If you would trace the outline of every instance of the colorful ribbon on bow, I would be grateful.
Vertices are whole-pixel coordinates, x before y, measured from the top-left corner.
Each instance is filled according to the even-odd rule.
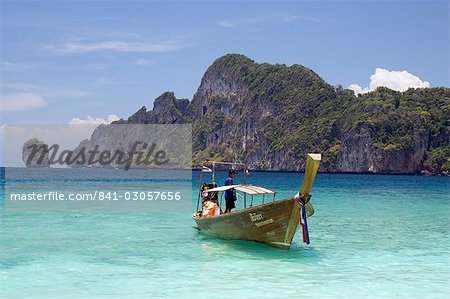
[[[302,228],[303,242],[309,245],[310,243],[308,228],[307,223],[307,218],[306,207],[301,198],[299,193],[297,193],[294,197],[301,207],[300,216],[300,221]]]

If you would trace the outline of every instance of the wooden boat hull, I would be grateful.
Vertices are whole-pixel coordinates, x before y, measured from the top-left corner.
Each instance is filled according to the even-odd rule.
[[[217,216],[203,218],[193,217],[197,224],[198,229],[206,234],[225,239],[236,239],[254,241],[264,243],[282,249],[289,249],[296,230],[300,220],[300,206],[295,199],[290,198],[260,205]],[[312,215],[313,211],[312,205],[308,204],[307,209],[309,215]]]

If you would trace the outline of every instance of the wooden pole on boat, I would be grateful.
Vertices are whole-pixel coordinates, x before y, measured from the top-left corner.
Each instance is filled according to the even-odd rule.
[[[307,159],[305,171],[303,181],[300,190],[299,189],[300,198],[304,201],[308,199],[310,191],[311,191],[320,163],[321,159],[321,154],[308,154]]]
[[[201,190],[203,175],[203,169],[204,163],[202,163],[201,168],[201,172],[199,182],[198,197],[196,211],[197,213],[199,210],[199,206],[202,190]]]
[[[246,183],[246,179],[247,169],[245,163],[244,165],[244,186]],[[246,208],[246,193],[244,193],[244,208]]]
[[[303,240],[305,243],[309,244],[309,235],[307,227],[306,218],[306,204],[310,198],[309,194],[313,185],[317,172],[321,159],[321,154],[308,154],[307,157],[306,166],[303,181],[299,191],[294,197],[297,203],[294,203],[295,206],[292,211],[286,232],[284,243],[290,245],[294,235],[297,227],[300,221],[302,226]],[[303,221],[301,220],[303,217]]]
[[[310,244],[309,232],[308,231],[307,218],[306,205],[309,201],[310,197],[310,192],[316,176],[321,159],[321,154],[308,154],[307,159],[306,167],[304,177],[301,188],[300,188],[297,199],[299,203],[302,202],[300,210],[300,221],[302,228],[303,243]]]

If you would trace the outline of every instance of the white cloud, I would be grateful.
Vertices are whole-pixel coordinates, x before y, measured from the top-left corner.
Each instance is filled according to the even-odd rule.
[[[235,28],[242,27],[246,25],[267,22],[281,23],[297,21],[308,21],[319,22],[320,20],[314,17],[308,16],[296,15],[274,14],[270,14],[268,15],[263,15],[242,19],[229,20],[225,20],[218,22],[218,25],[227,28]]]
[[[317,18],[309,16],[289,15],[291,16],[284,16],[282,19],[283,22],[288,22],[301,20],[306,21],[320,22],[321,21]]]
[[[0,70],[2,71],[21,72],[25,72],[35,68],[35,65],[23,63],[19,63],[13,62],[5,61],[0,64]]]
[[[366,86],[363,90],[363,88],[357,84],[350,84],[348,87],[348,89],[353,90],[355,94],[362,94],[367,93],[369,92],[369,88],[367,87]]]
[[[112,122],[120,119],[117,115],[111,114],[110,114],[106,120],[101,118],[96,118],[89,116],[85,119],[76,118],[72,118],[72,120],[68,122],[68,124],[73,125],[84,124],[82,125],[90,124],[95,125],[104,124],[108,124]]]
[[[24,111],[43,107],[47,105],[46,101],[44,100],[42,96],[36,94],[30,93],[11,93],[13,94],[2,95],[1,100],[0,111]]]
[[[406,71],[391,71],[384,69],[380,68],[376,68],[375,73],[370,76],[370,83],[368,87],[363,88],[357,84],[350,84],[347,88],[352,90],[357,94],[361,94],[373,91],[378,87],[386,87],[393,90],[400,91],[405,91],[410,88],[426,88],[430,87],[430,83],[427,81],[423,81],[418,77]]]
[[[89,95],[89,93],[81,90],[66,88],[62,89],[50,89],[44,92],[43,96],[49,97],[70,98],[76,98],[85,97]]]
[[[222,21],[218,22],[218,26],[219,25],[226,28],[231,28],[236,27],[237,22],[228,21],[224,20],[226,21]]]
[[[166,40],[168,41],[146,42],[138,42],[116,41],[88,42],[68,42],[61,45],[51,45],[44,47],[47,49],[59,53],[64,53],[68,54],[75,53],[85,53],[103,51],[130,52],[165,52],[174,51],[185,47],[186,46],[177,41],[173,40]]]
[[[71,88],[61,87],[45,87],[37,85],[25,83],[15,82],[10,83],[2,83],[1,86],[2,89],[7,89],[18,92],[23,93],[31,93],[38,94],[43,97],[48,98],[75,98],[84,97],[90,94],[86,92],[81,90]]]
[[[150,60],[146,59],[138,59],[134,61],[133,64],[141,66],[146,66],[150,65],[155,64],[155,61]]]

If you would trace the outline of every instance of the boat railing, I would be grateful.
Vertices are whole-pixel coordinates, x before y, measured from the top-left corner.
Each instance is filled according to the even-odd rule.
[[[255,196],[261,196],[262,200],[261,199],[261,204],[264,204],[265,202],[266,194],[259,194]],[[253,205],[255,195],[250,195],[250,203],[249,207],[252,207]],[[274,192],[272,198],[271,202],[275,201],[276,193],[277,192]],[[237,192],[237,195],[242,197],[243,198],[245,197]],[[244,201],[244,208],[247,208],[246,203],[246,201]]]
[[[233,185],[229,186],[222,186],[214,188],[209,189],[202,192],[208,193],[213,192],[220,193],[219,205],[222,206],[223,200],[223,193],[228,190],[235,190],[243,193],[242,195],[236,191],[236,195],[241,197],[243,200],[244,208],[247,208],[246,195],[250,196],[251,200],[250,201],[250,207],[253,206],[254,198],[256,196],[262,196],[262,204],[264,204],[266,200],[266,195],[273,195],[272,201],[275,201],[276,192],[270,189],[264,187],[252,185]]]

